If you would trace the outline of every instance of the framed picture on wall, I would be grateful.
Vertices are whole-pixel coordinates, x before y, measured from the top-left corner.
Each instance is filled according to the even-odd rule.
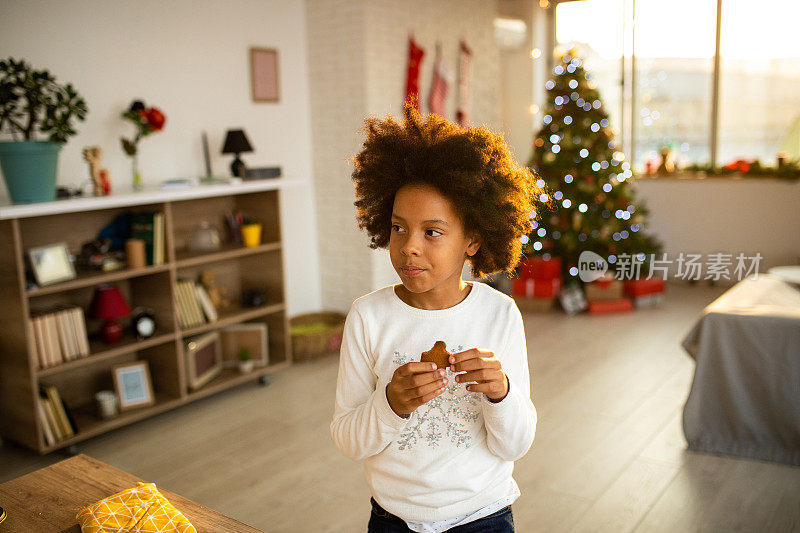
[[[252,101],[256,102],[279,102],[278,56],[277,49],[267,48],[250,47],[250,54],[251,86]]]
[[[210,381],[222,371],[222,354],[219,332],[213,332],[205,335],[193,338],[187,341],[185,347],[187,378],[190,389],[195,390],[201,387]]]
[[[154,404],[154,398],[148,363],[145,361],[139,361],[134,363],[124,364],[114,366],[113,371],[114,383],[119,402],[120,410],[124,410]]]
[[[267,324],[261,323],[246,323],[229,326],[219,331],[222,345],[223,359],[223,366],[227,368],[237,366],[239,360],[238,355],[241,348],[247,349],[251,359],[256,367],[268,366],[268,333]]]

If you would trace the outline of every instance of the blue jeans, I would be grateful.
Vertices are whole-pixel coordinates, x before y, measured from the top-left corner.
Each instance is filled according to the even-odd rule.
[[[449,529],[447,533],[514,533],[514,526],[511,506],[508,506],[492,514],[474,521]],[[413,532],[402,519],[383,509],[374,499],[370,498],[372,510],[368,526],[368,533],[400,533]]]

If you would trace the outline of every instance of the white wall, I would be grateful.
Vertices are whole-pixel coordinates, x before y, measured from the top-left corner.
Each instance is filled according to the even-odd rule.
[[[648,227],[663,242],[667,260],[675,260],[680,252],[703,254],[705,263],[707,254],[721,252],[736,255],[741,252],[748,256],[759,253],[764,257],[759,270],[764,271],[773,266],[800,264],[800,183],[768,179],[764,180],[752,179],[717,179],[695,180],[658,179],[637,181],[638,197],[645,200],[650,211]]]
[[[453,77],[446,107],[448,119],[454,119],[456,106],[456,65],[458,41],[462,36],[473,50],[471,86],[471,123],[499,127],[499,54],[494,44],[492,25],[496,10],[496,2],[481,0],[306,0],[309,32],[309,60],[314,152],[314,171],[319,209],[319,226],[323,307],[346,311],[355,298],[388,284],[400,282],[385,250],[369,250],[369,238],[356,225],[351,160],[363,143],[363,120],[368,115],[401,115],[406,79],[408,35],[412,30],[416,40],[426,51],[420,71],[421,108],[426,112],[436,40],[441,40],[443,54]]]
[[[64,3],[29,0],[4,0],[0,5],[0,48],[4,57],[26,58],[36,69],[49,69],[60,82],[71,82],[86,101],[89,109],[86,121],[77,123],[79,134],[71,138],[60,154],[58,184],[78,184],[89,176],[80,152],[88,145],[100,145],[104,152],[103,165],[109,169],[113,192],[130,189],[131,165],[120,146],[119,137],[132,135],[133,127],[119,116],[135,98],[160,108],[167,117],[165,129],[140,141],[140,167],[145,183],[152,185],[169,178],[202,176],[205,172],[201,144],[201,131],[208,133],[213,173],[227,176],[232,157],[220,153],[226,129],[237,127],[245,128],[255,152],[241,156],[248,166],[280,165],[286,177],[308,180],[308,185],[288,189],[283,197],[283,231],[286,244],[287,295],[289,316],[320,307],[317,239],[311,163],[311,143],[304,4],[300,1],[262,0],[238,0],[227,2],[208,0],[139,0],[132,2],[77,0]],[[249,46],[276,47],[279,51],[280,103],[253,103],[250,98]]]

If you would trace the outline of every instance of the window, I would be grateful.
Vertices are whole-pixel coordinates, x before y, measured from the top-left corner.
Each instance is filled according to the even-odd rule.
[[[800,3],[783,0],[763,0],[757,4],[742,0],[723,0],[722,6],[720,57],[720,102],[718,132],[719,138],[718,162],[724,164],[732,160],[758,158],[763,164],[774,165],[777,152],[785,151],[790,159],[800,159],[800,64],[800,42],[797,38],[797,22],[800,18]]]
[[[555,31],[557,45],[565,48],[577,43],[585,54],[587,69],[594,74],[615,134],[634,170],[641,172],[658,165],[662,147],[669,147],[679,168],[691,164],[724,164],[737,159],[760,159],[764,165],[774,165],[777,152],[785,152],[790,159],[800,159],[800,51],[800,42],[794,36],[794,27],[800,16],[800,3],[783,0],[767,0],[757,3],[747,0],[722,0],[719,16],[717,0],[672,0],[667,3],[656,0],[564,0],[556,4]],[[716,113],[714,108],[715,76],[719,83]],[[718,53],[719,67],[715,73],[715,60]],[[719,45],[716,38],[718,23],[720,30]]]

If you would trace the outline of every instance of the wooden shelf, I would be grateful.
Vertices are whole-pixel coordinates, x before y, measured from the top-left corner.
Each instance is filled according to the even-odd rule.
[[[185,337],[199,334],[204,332],[234,324],[247,321],[274,313],[280,312],[285,310],[285,305],[282,303],[252,308],[243,308],[239,306],[235,306],[220,313],[220,318],[216,321],[207,323],[203,325],[181,331],[181,336]]]
[[[239,244],[228,244],[223,246],[221,250],[215,252],[197,253],[186,250],[176,251],[176,264],[177,268],[189,267],[207,264],[226,260],[269,252],[281,249],[281,242],[273,242],[271,243],[266,243],[256,247],[245,247]]]
[[[280,213],[280,184],[275,181],[268,184],[248,184],[235,188],[207,188],[184,194],[133,195],[125,198],[87,198],[77,202],[55,202],[50,205],[0,209],[0,291],[4,301],[0,309],[0,371],[4,386],[0,388],[0,436],[46,454],[282,369],[292,364],[290,331],[285,302],[285,278]],[[165,264],[106,272],[82,272],[73,280],[28,290],[25,266],[26,251],[32,247],[63,241],[73,252],[118,215],[144,210],[164,212]],[[64,305],[87,307],[89,294],[86,289],[101,283],[120,282],[120,289],[130,306],[152,308],[158,326],[155,337],[139,341],[127,329],[121,341],[111,346],[97,340],[90,342],[90,355],[39,370],[30,308],[54,309]],[[273,364],[243,375],[236,369],[227,369],[198,391],[187,390],[184,338],[247,321],[257,321],[268,325],[268,350]],[[268,304],[254,309],[234,305],[220,311],[218,320],[182,331],[178,329],[176,281],[181,277],[196,278],[206,268],[215,274],[220,294],[237,303],[245,289],[258,288],[268,294]],[[109,421],[95,417],[93,396],[97,391],[113,389],[112,368],[118,363],[148,361],[156,404],[122,413]],[[261,219],[264,244],[249,248],[232,243],[213,253],[191,253],[187,248],[199,219],[224,220],[226,213],[236,210]],[[78,435],[47,446],[37,413],[38,390],[43,383],[55,387],[71,410],[79,431]]]
[[[106,283],[150,275],[168,271],[170,267],[169,263],[164,265],[151,266],[135,269],[122,269],[110,272],[91,272],[79,273],[75,279],[26,291],[27,297],[32,298],[44,295],[58,293],[103,283]]]
[[[160,334],[144,340],[137,340],[132,334],[127,334],[117,343],[110,346],[101,341],[92,341],[90,344],[90,355],[85,357],[60,364],[59,365],[37,370],[37,376],[42,377],[53,375],[110,359],[120,355],[145,349],[172,341],[176,338],[175,332]]]
[[[95,408],[93,403],[83,404],[75,408],[69,408],[72,414],[79,432],[72,437],[57,442],[50,446],[46,446],[41,453],[48,453],[57,449],[63,448],[109,431],[132,423],[182,405],[184,401],[180,398],[159,393],[155,393],[155,401],[153,405],[120,412],[118,416],[108,420],[102,420],[95,415]]]
[[[237,369],[223,369],[222,373],[199,389],[190,392],[188,396],[190,400],[194,400],[214,394],[234,386],[254,380],[264,375],[276,372],[289,366],[290,362],[278,362],[259,368],[255,368],[251,373],[243,374]]]

